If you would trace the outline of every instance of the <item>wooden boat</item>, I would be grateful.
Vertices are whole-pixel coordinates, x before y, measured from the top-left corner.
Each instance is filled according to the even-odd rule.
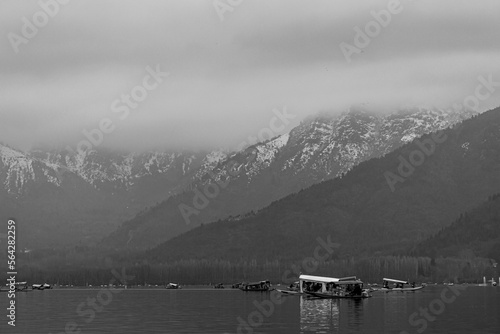
[[[245,291],[269,291],[271,284],[268,280],[264,280],[264,281],[255,282],[247,283],[242,283],[239,287],[240,290]]]
[[[299,275],[299,290],[301,293],[312,292],[325,292],[328,290],[328,286],[333,283],[339,281],[339,278],[319,276],[305,275]]]
[[[285,295],[296,295],[298,296],[304,294],[299,291],[287,290],[277,289],[275,290]]]
[[[310,296],[321,298],[338,299],[361,299],[373,297],[369,293],[369,289],[363,289],[363,282],[358,279],[354,280],[340,280],[336,282],[331,282],[327,287],[327,291],[306,291],[305,293]]]
[[[310,292],[324,292],[328,291],[329,284],[336,283],[342,281],[348,281],[357,280],[356,276],[352,276],[340,278],[328,277],[321,276],[303,275],[299,275],[299,291],[303,293],[307,291]]]
[[[408,281],[396,280],[397,279],[384,278],[383,281],[383,287],[378,289],[374,289],[374,291],[393,292],[410,292],[420,290],[424,288],[426,286],[422,285],[420,286],[416,286],[413,282],[410,287],[404,287],[405,285],[410,283]],[[396,285],[393,287],[389,287],[389,283],[393,283]]]
[[[28,283],[26,282],[17,282],[16,281],[15,286],[16,291],[29,291],[28,288]]]
[[[49,284],[46,283],[42,284],[33,284],[32,287],[33,290],[39,290],[52,289],[52,286]]]
[[[233,289],[237,289],[244,283],[240,282],[237,282],[239,283],[232,284],[231,288]]]
[[[287,287],[287,290],[277,289],[275,290],[285,295],[301,295],[304,293],[300,292],[300,281],[296,281],[292,283]]]
[[[169,283],[164,287],[167,289],[181,289],[181,286],[179,284],[173,283]]]

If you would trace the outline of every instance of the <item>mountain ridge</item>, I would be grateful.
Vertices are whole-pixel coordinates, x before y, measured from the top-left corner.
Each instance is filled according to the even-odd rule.
[[[161,244],[148,253],[147,259],[161,263],[186,259],[217,259],[235,261],[242,259],[276,260],[298,260],[305,254],[310,254],[316,237],[330,235],[333,241],[342,244],[338,254],[343,256],[369,254],[382,255],[388,252],[404,251],[408,246],[423,240],[452,221],[465,209],[471,209],[492,194],[500,192],[500,111],[498,107],[441,132],[447,139],[435,147],[435,151],[393,192],[385,179],[385,172],[397,170],[401,157],[408,158],[412,153],[421,149],[416,140],[381,157],[362,162],[342,177],[320,183],[276,201],[258,212],[236,220],[226,219],[196,228]],[[432,139],[433,133],[417,139],[423,142]]]
[[[146,248],[184,232],[195,226],[227,217],[257,210],[278,199],[314,184],[341,175],[363,161],[384,155],[414,138],[430,131],[442,129],[468,118],[476,113],[469,111],[457,113],[435,108],[425,109],[406,109],[396,113],[383,116],[366,110],[353,108],[339,115],[330,115],[323,113],[316,117],[309,117],[289,132],[262,143],[255,144],[242,151],[228,155],[227,159],[221,162],[209,173],[202,176],[191,185],[190,192],[181,193],[171,197],[158,205],[152,211],[123,223],[119,229],[104,239],[103,244],[117,248]],[[210,188],[216,192],[215,196],[203,191]]]

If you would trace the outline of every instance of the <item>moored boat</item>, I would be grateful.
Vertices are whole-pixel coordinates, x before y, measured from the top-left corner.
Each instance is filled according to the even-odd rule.
[[[420,290],[424,288],[425,287],[424,285],[418,286],[414,285],[416,284],[412,282],[409,288],[404,286],[410,284],[408,281],[396,280],[397,279],[384,278],[383,281],[383,287],[378,289],[374,289],[374,291],[393,292],[410,292]],[[389,283],[393,283],[393,287],[389,286]]]
[[[232,284],[231,288],[234,289],[238,289],[243,283],[241,282],[236,283]]]
[[[32,284],[32,289],[35,290],[39,290],[52,289],[52,286],[49,284],[46,283],[42,284]]]
[[[321,276],[303,275],[299,275],[299,290],[301,293],[312,292],[324,292],[328,291],[329,285],[340,280],[338,278]]]
[[[275,290],[285,295],[301,295],[304,294],[299,291],[287,290],[277,289]]]
[[[269,291],[271,286],[271,284],[268,280],[264,280],[264,281],[255,282],[247,283],[242,283],[239,287],[240,290],[245,291]]]
[[[181,286],[179,284],[173,283],[169,283],[164,287],[167,289],[181,289]]]
[[[16,281],[15,286],[16,291],[29,291],[28,288],[28,283],[26,282],[17,282]]]
[[[283,294],[288,295],[300,295],[304,293],[300,292],[300,281],[298,281],[291,283],[287,288],[287,290],[277,289],[275,290]]]
[[[20,292],[32,291],[30,290],[27,282],[15,282],[14,285],[15,291]],[[4,288],[3,289],[1,285],[0,288],[0,292],[8,292],[12,291],[9,289],[11,288],[9,284],[6,284],[6,287]]]
[[[331,282],[326,285],[326,291],[304,291],[307,295],[316,297],[320,298],[339,299],[361,299],[373,297],[369,293],[369,289],[363,289],[363,282],[357,278],[353,280],[342,280]]]

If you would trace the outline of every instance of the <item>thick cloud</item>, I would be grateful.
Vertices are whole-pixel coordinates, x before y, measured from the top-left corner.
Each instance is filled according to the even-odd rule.
[[[9,0],[0,2],[0,126],[0,141],[25,149],[39,145],[74,145],[84,138],[82,131],[95,129],[103,118],[110,118],[115,128],[104,136],[102,145],[129,149],[234,147],[269,124],[273,109],[287,107],[288,112],[297,116],[294,121],[321,110],[341,111],[351,104],[368,103],[387,109],[409,104],[422,104],[446,107],[474,93],[480,75],[491,76],[500,83],[500,21],[496,18],[500,12],[500,2],[493,0],[480,2],[449,0],[401,0],[397,14],[392,14],[387,24],[371,38],[369,45],[361,47],[354,42],[356,26],[363,30],[374,20],[372,12],[379,13],[390,8],[391,1],[362,1],[245,0],[222,14],[217,12],[212,1],[114,0],[85,1],[73,0],[55,9],[56,0],[26,1]],[[112,108],[113,102],[132,92],[148,74],[147,67],[154,68],[158,66],[169,75],[123,119]],[[14,35],[21,36],[25,20],[43,19],[41,3],[56,14],[14,52],[11,41]],[[481,103],[480,110],[500,105],[500,92],[495,92],[491,98]],[[342,41],[359,49],[347,62],[340,46]]]

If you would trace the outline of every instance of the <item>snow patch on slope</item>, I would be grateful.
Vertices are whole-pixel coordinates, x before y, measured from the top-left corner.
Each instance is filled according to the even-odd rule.
[[[33,167],[33,160],[21,152],[17,151],[5,146],[0,145],[0,155],[6,176],[3,184],[9,193],[20,193],[24,185],[30,180],[35,180],[35,175]]]

